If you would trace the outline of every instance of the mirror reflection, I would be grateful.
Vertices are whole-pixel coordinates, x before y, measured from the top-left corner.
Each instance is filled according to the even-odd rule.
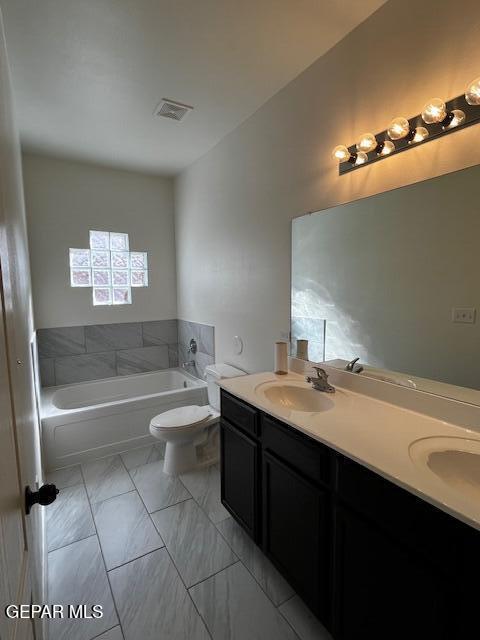
[[[291,320],[292,350],[296,353],[298,340],[308,340],[308,359],[314,361],[334,361],[335,365],[344,368],[355,358],[360,358],[351,368],[356,373],[480,404],[480,333],[477,312],[480,307],[480,261],[479,257],[480,223],[480,165],[465,170],[295,219],[292,224],[292,287]],[[306,343],[301,343],[301,355],[305,355]]]

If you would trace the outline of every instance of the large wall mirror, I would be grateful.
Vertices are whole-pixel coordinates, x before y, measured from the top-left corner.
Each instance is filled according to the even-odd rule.
[[[357,356],[364,368],[360,374],[473,403],[480,404],[480,219],[480,165],[458,172],[294,219],[292,226],[292,262],[291,323],[293,352],[297,340],[309,340],[309,360],[332,362],[340,368]]]

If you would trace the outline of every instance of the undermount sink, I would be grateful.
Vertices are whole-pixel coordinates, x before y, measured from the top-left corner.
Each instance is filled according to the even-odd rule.
[[[463,496],[467,500],[480,501],[480,440],[451,437],[430,437],[415,441],[410,446],[409,451],[410,457],[414,463],[427,469],[449,487]]]
[[[329,394],[315,390],[305,384],[289,381],[281,382],[274,381],[262,383],[255,388],[255,393],[259,396],[264,398],[271,403],[291,411],[310,412],[322,412],[333,408],[334,403]]]

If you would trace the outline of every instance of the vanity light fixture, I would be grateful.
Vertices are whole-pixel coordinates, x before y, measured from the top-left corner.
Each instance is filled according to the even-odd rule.
[[[398,117],[393,120],[390,124],[387,131],[389,137],[393,140],[398,140],[406,138],[409,136],[413,137],[414,134],[410,127],[410,123],[406,118],[402,117]]]
[[[464,111],[458,109],[454,109],[449,115],[451,118],[448,124],[444,125],[444,128],[452,128],[456,127],[460,125],[465,121],[466,115]]]
[[[428,130],[424,127],[417,127],[415,130],[413,138],[408,142],[411,144],[418,143],[423,141],[424,140],[429,136],[429,134]]]
[[[361,136],[359,141],[356,145],[357,151],[367,153],[375,149],[378,145],[377,141],[374,135],[370,133],[366,133]]]
[[[442,123],[447,116],[447,112],[445,103],[440,99],[436,98],[433,99],[423,107],[422,113],[422,117],[423,121],[427,124]]]
[[[472,106],[476,106],[480,105],[480,76],[470,83],[467,88],[465,94],[465,98],[467,103]]]
[[[385,141],[379,143],[376,149],[377,156],[378,155],[384,156],[388,155],[394,151],[395,151],[395,147],[394,143],[389,140],[383,140]]]
[[[362,165],[368,161],[368,157],[367,153],[359,151],[356,155],[355,161],[354,164],[356,166]]]
[[[332,154],[334,158],[340,162],[346,162],[350,160],[352,154],[350,152],[346,146],[342,145],[339,145],[333,150]]]
[[[459,109],[453,109],[452,111],[448,111],[444,102],[439,99],[434,99],[424,106],[422,113],[422,118],[426,124],[440,123],[443,129],[453,128],[462,124],[465,120],[466,116],[465,112]]]
[[[342,145],[335,147],[332,155],[338,163],[340,175],[370,164],[386,157],[419,145],[457,130],[480,122],[480,76],[467,85],[464,94],[446,102],[439,98],[434,98],[425,104],[420,114],[412,118],[398,117],[392,120],[386,130],[376,135],[369,132],[362,134],[355,145],[349,147]]]

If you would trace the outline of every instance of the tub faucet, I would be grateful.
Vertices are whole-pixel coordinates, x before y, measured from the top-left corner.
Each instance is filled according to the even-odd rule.
[[[185,362],[181,365],[184,369],[188,367],[188,366],[192,366],[195,367],[195,360],[190,360],[192,361]]]
[[[358,356],[354,359],[345,366],[345,370],[354,373],[361,373],[364,369],[365,368],[361,365],[356,364],[360,358]]]
[[[306,381],[312,384],[313,389],[319,391],[330,393],[335,393],[335,388],[328,383],[328,375],[324,369],[320,367],[315,366],[311,368],[313,368],[317,373],[317,377],[306,376]]]

